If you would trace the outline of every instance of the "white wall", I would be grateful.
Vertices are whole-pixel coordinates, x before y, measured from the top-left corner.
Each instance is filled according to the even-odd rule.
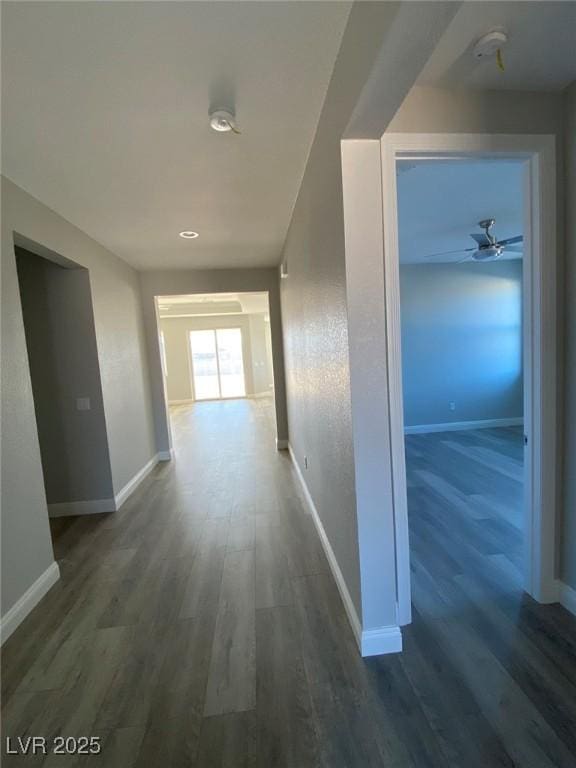
[[[253,386],[252,390],[253,394],[272,394],[273,384],[272,356],[271,347],[271,334],[269,333],[270,323],[265,314],[249,314],[249,326],[251,353],[252,376]]]
[[[401,265],[400,269],[404,416],[405,426],[413,426],[521,417],[523,413],[522,356],[522,261],[518,259],[491,263],[435,264]],[[450,411],[449,402],[455,402],[455,411]]]
[[[47,501],[49,505],[78,501],[110,500],[114,497],[103,400],[88,269],[66,268],[17,247],[17,264],[20,292]],[[90,408],[82,411],[77,409],[76,398],[90,398]]]
[[[189,335],[191,330],[196,330],[237,327],[241,329],[246,392],[248,396],[265,392],[271,394],[267,354],[265,346],[264,314],[255,315],[245,314],[202,317],[162,318],[159,326],[164,337],[168,375],[165,384],[169,403],[194,399],[191,377]]]
[[[30,250],[37,244],[89,270],[113,483],[115,494],[155,455],[155,448],[138,277],[134,270],[75,227],[8,180],[2,177],[2,574],[2,616],[51,564],[53,560],[22,314],[18,287],[14,246],[14,233],[28,240],[20,242]]]

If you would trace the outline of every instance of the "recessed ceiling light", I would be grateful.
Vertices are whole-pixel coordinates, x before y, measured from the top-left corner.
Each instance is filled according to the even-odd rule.
[[[180,237],[184,238],[185,239],[194,239],[198,237],[200,233],[193,231],[183,231],[179,233]]]

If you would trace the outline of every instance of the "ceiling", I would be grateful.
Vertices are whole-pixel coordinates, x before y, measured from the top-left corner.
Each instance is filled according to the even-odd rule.
[[[197,294],[173,296],[161,296],[157,297],[158,312],[161,318],[174,317],[205,316],[227,314],[264,314],[268,316],[269,309],[268,294],[264,292]]]
[[[211,268],[274,265],[278,262],[310,146],[350,8],[350,2],[18,2],[2,4],[2,173],[136,268]],[[214,133],[208,126],[209,106],[235,108],[241,135]],[[178,236],[181,230],[197,230],[201,236],[188,242]]]
[[[523,233],[523,190],[524,166],[521,162],[477,160],[433,160],[421,161],[407,160],[398,162],[397,173],[400,260],[404,264],[450,262],[458,258],[458,254],[432,260],[425,258],[431,254],[468,248],[475,245],[469,234],[483,232],[476,224],[482,219],[495,218],[494,232],[500,240]],[[520,253],[506,252],[501,258],[522,258]]]
[[[419,80],[421,84],[446,87],[466,86],[472,88],[541,91],[560,91],[576,78],[576,2],[464,2],[428,62]],[[470,50],[478,39],[494,29],[506,31],[510,38],[502,51],[505,71],[499,70],[494,59],[477,61]]]

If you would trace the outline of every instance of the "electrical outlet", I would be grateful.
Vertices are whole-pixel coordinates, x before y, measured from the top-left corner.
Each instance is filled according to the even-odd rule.
[[[76,400],[76,407],[78,411],[87,411],[91,409],[90,397],[78,397]]]
[[[455,411],[456,409],[456,402],[454,401],[450,401],[449,404],[449,410],[451,411]]]

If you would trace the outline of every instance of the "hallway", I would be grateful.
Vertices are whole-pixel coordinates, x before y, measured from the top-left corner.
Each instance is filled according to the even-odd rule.
[[[509,766],[572,768],[576,765],[576,622],[559,606],[539,606],[525,596],[491,592],[490,580],[468,578],[460,603],[441,615],[416,613],[414,624],[404,630],[404,654],[361,660],[312,520],[300,501],[289,457],[274,450],[273,410],[267,399],[212,402],[173,408],[172,421],[176,455],[174,462],[159,465],[118,513],[51,521],[62,579],[5,644],[3,672],[4,736],[101,736],[104,753],[100,757],[45,756],[5,758],[5,765],[99,765],[111,768],[287,766],[422,768]]]

